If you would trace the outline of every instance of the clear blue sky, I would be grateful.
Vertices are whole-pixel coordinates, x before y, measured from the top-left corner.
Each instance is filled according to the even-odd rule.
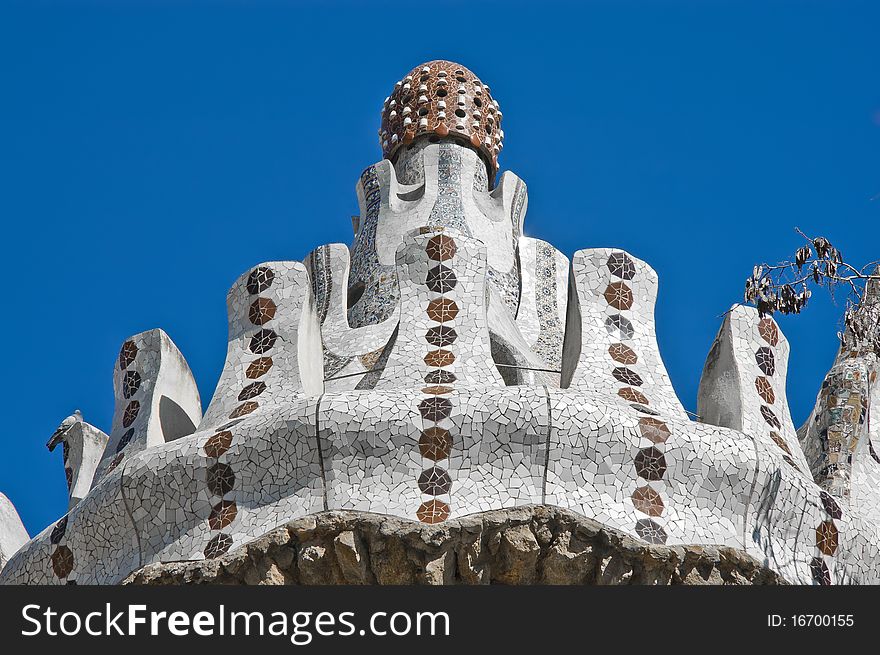
[[[129,334],[164,327],[188,359],[207,405],[224,362],[226,340],[225,293],[238,274],[259,261],[302,258],[318,244],[350,241],[357,175],[381,156],[376,137],[381,103],[396,80],[421,61],[444,57],[464,63],[490,84],[504,111],[506,142],[500,164],[526,180],[530,193],[527,234],[549,240],[568,255],[580,248],[617,246],[647,260],[661,276],[657,321],[661,349],[679,396],[693,411],[700,371],[723,312],[741,297],[743,280],[755,262],[784,258],[799,245],[794,226],[829,237],[853,263],[880,258],[880,2],[668,2],[494,3],[278,2],[247,8],[242,3],[61,3],[5,1],[0,9],[0,214],[4,228],[2,267],[5,287],[3,418],[0,440],[0,489],[14,501],[32,535],[65,511],[66,495],[60,452],[47,453],[45,442],[60,420],[79,407],[88,421],[108,430],[112,414],[112,366],[120,344]],[[804,316],[780,321],[793,349],[788,389],[796,425],[804,420],[834,353],[840,308],[817,294]]]

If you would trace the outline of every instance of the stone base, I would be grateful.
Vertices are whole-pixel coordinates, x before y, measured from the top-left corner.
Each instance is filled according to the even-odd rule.
[[[591,584],[604,585],[649,584],[722,585],[787,584],[782,578],[740,550],[727,547],[649,545],[588,519],[553,506],[530,506],[475,514],[434,526],[378,514],[350,511],[329,511],[296,520],[215,560],[152,564],[130,575],[122,584],[168,585],[173,584],[256,584],[279,585],[340,584]]]

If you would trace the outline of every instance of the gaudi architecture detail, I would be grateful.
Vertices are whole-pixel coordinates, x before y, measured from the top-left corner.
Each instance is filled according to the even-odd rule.
[[[785,392],[789,346],[775,321],[736,305],[726,315],[705,365],[695,419],[677,398],[658,348],[653,317],[659,278],[647,263],[619,249],[587,248],[568,257],[549,244],[523,235],[528,193],[522,179],[497,169],[503,138],[501,111],[488,86],[460,64],[435,60],[411,70],[384,103],[379,139],[384,158],[359,176],[353,243],[319,246],[302,261],[266,261],[243,273],[228,294],[229,339],[225,367],[204,415],[193,375],[171,339],[158,328],[125,340],[113,367],[116,408],[109,436],[74,414],[63,421],[48,447],[62,446],[70,496],[69,512],[30,540],[10,503],[0,495],[0,581],[7,583],[116,583],[148,564],[216,558],[293,520],[328,510],[367,511],[432,525],[484,511],[528,505],[555,505],[650,544],[725,545],[746,552],[784,579],[801,584],[880,583],[880,436],[869,417],[880,416],[876,355],[848,339],[822,387],[813,414],[799,432],[792,423]]]

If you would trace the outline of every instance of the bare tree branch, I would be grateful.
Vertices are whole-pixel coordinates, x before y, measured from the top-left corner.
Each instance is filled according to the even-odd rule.
[[[761,316],[777,314],[800,314],[812,295],[811,286],[826,287],[833,298],[837,290],[843,289],[846,293],[846,307],[844,315],[844,329],[839,335],[842,343],[846,348],[873,349],[880,357],[880,271],[877,260],[858,268],[845,261],[841,252],[824,237],[810,237],[798,228],[794,229],[807,243],[796,251],[793,258],[774,265],[763,263],[754,267],[752,274],[746,281],[744,297],[746,302],[756,306]]]

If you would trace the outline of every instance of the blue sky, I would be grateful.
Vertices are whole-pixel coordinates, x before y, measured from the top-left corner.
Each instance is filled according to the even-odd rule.
[[[828,236],[854,264],[880,258],[880,2],[815,2],[436,2],[422,5],[373,2],[171,3],[5,1],[0,8],[0,214],[5,230],[2,263],[6,306],[0,489],[14,501],[32,535],[65,511],[66,493],[60,452],[47,453],[45,442],[60,420],[79,407],[87,420],[107,430],[112,416],[112,368],[120,343],[129,335],[154,327],[163,327],[186,355],[207,405],[222,368],[226,345],[225,293],[240,272],[263,260],[300,259],[321,243],[350,242],[357,176],[381,156],[376,136],[381,103],[397,79],[420,62],[440,57],[462,62],[489,83],[503,110],[506,145],[499,164],[523,177],[530,189],[526,234],[549,240],[567,255],[585,247],[622,247],[650,263],[661,276],[657,326],[661,350],[677,391],[688,409],[694,410],[700,371],[723,312],[741,297],[743,281],[755,262],[782,259],[800,245],[793,227]],[[841,306],[816,293],[804,315],[780,320],[792,347],[788,391],[796,425],[804,421],[834,354]]]

